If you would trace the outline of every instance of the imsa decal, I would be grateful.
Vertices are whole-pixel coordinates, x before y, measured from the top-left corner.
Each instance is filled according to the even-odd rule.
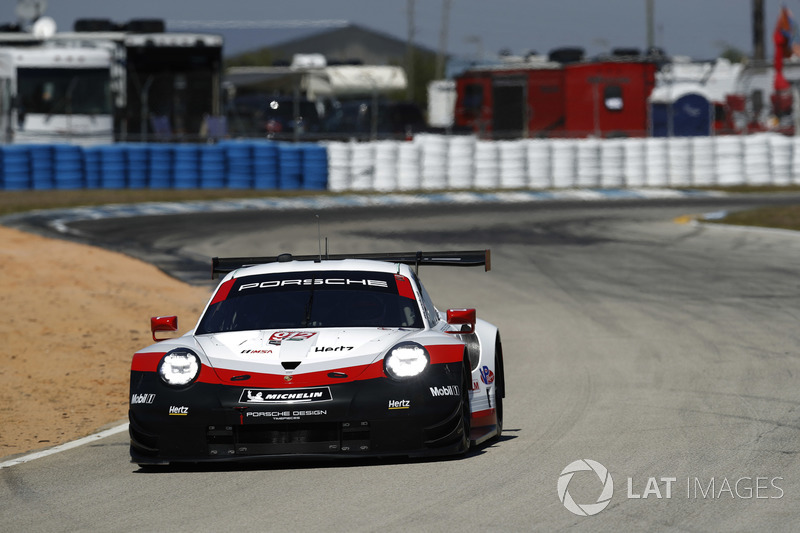
[[[239,403],[276,403],[280,404],[303,403],[311,403],[329,401],[333,400],[329,387],[314,387],[316,388],[292,389],[244,389],[239,399]]]

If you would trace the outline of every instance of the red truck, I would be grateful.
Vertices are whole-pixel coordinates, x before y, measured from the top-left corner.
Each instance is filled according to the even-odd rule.
[[[655,85],[656,62],[646,60],[610,58],[606,60],[580,61],[566,64],[550,61],[524,62],[492,67],[479,67],[468,70],[456,78],[457,98],[455,112],[455,127],[462,130],[473,131],[486,138],[555,137],[637,137],[646,136],[648,131],[647,99]]]

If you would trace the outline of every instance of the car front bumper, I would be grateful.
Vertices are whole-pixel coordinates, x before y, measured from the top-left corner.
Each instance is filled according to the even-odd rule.
[[[129,411],[132,462],[142,464],[238,460],[249,458],[301,455],[335,456],[427,456],[457,454],[466,450],[462,421],[463,383],[461,362],[431,366],[422,377],[399,382],[384,377],[298,389],[262,389],[222,384],[195,383],[183,389],[168,388],[153,372],[132,371],[131,376],[131,403]]]

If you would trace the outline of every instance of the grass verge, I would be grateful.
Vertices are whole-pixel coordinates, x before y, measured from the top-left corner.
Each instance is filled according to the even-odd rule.
[[[735,225],[752,226],[787,229],[789,230],[800,231],[800,206],[795,205],[791,206],[787,206],[765,207],[731,213],[719,220],[706,220],[705,223],[717,223]]]
[[[325,191],[295,191],[216,189],[189,189],[185,190],[167,189],[122,189],[118,190],[96,189],[82,190],[4,191],[0,192],[0,216],[21,212],[42,209],[63,208],[148,202],[170,202],[237,199],[309,196],[317,194],[329,194]]]

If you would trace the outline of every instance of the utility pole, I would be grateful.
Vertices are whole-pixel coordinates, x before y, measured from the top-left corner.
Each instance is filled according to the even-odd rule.
[[[654,18],[654,0],[646,0],[646,25],[647,50],[652,50],[655,46]]]
[[[753,59],[757,61],[761,60],[765,60],[764,21],[764,0],[752,0],[752,20],[753,54]]]
[[[414,8],[415,0],[407,0],[408,32],[406,57],[407,65],[406,63],[407,84],[407,100],[413,100],[414,96],[414,52],[413,43],[415,31],[414,20]]]
[[[443,0],[442,9],[442,17],[440,33],[439,46],[437,57],[436,70],[436,75],[438,79],[444,79],[445,75],[445,66],[447,51],[447,41],[449,22],[449,16],[452,0]]]

